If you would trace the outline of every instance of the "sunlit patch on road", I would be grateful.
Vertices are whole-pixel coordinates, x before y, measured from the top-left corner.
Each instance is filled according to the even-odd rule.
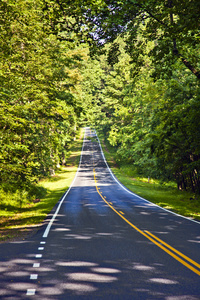
[[[92,282],[102,282],[106,283],[115,281],[117,278],[112,276],[102,275],[90,273],[71,273],[73,274],[69,274],[68,277],[71,280],[81,281]]]
[[[57,262],[56,265],[66,267],[93,267],[98,265],[95,263],[84,261],[71,261],[69,262]]]
[[[70,290],[76,293],[77,294],[82,294],[95,292],[98,289],[93,286],[89,284],[85,283],[84,284],[82,283],[64,283],[63,285],[62,283],[62,288],[65,289]]]
[[[121,271],[117,269],[109,268],[95,267],[97,268],[94,268],[90,269],[94,272],[101,273],[109,273],[107,274],[111,273],[110,274],[114,273],[112,274],[116,273],[120,273]]]
[[[168,284],[166,285],[171,284],[178,284],[178,282],[174,280],[170,280],[165,278],[152,278],[148,280],[151,282],[162,284]]]

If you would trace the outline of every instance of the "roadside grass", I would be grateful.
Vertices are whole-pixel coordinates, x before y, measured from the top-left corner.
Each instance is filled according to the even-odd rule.
[[[55,175],[40,181],[37,186],[41,196],[35,204],[33,201],[24,202],[22,200],[19,206],[19,199],[27,196],[17,190],[15,194],[6,194],[7,200],[5,202],[5,194],[0,194],[0,242],[18,239],[23,239],[28,235],[34,232],[42,223],[48,214],[69,187],[75,175],[79,162],[81,151],[83,135],[83,130],[78,139],[70,146],[70,154],[65,167],[60,168]],[[177,190],[175,183],[165,183],[155,180],[142,177],[137,175],[131,165],[122,165],[118,166],[115,161],[115,151],[103,142],[103,138],[99,136],[104,153],[108,163],[115,175],[124,186],[138,195],[162,207],[182,215],[193,219],[200,220],[200,197],[187,192]]]
[[[19,197],[24,197],[18,191],[15,198],[12,194],[7,195],[10,199],[6,201],[0,201],[0,241],[5,241],[14,239],[19,238],[25,238],[29,234],[30,234],[40,226],[48,214],[66,191],[69,187],[76,173],[79,162],[81,152],[83,135],[83,131],[81,131],[77,140],[71,145],[70,150],[70,154],[65,167],[61,167],[58,171],[57,169],[55,176],[43,179],[38,183],[37,188],[42,191],[40,199],[35,199],[35,201],[23,202],[20,208],[19,203]]]
[[[189,192],[183,191],[178,190],[174,182],[162,182],[158,180],[149,179],[138,175],[134,170],[133,166],[123,164],[117,165],[114,158],[115,156],[115,150],[107,144],[105,144],[103,137],[99,136],[104,154],[108,163],[112,170],[115,175],[120,182],[130,190],[141,197],[162,207],[169,210],[192,219],[200,220],[200,196],[195,195]]]

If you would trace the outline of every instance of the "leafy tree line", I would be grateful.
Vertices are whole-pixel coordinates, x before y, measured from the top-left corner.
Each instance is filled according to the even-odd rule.
[[[200,80],[199,59],[198,53],[199,43],[199,26],[200,8],[197,0],[187,1],[174,0],[158,1],[149,0],[141,1],[142,0],[112,1],[103,0],[101,1],[94,1],[99,6],[90,5],[83,8],[90,31],[91,35],[95,36],[93,45],[96,49],[101,45],[107,41],[114,41],[117,36],[125,34],[126,49],[134,59],[137,60],[137,53],[142,53],[144,45],[149,41],[155,41],[150,54],[155,64],[154,76],[170,74],[171,76],[172,65],[175,61],[179,61]],[[140,34],[144,37],[143,41],[137,41],[137,33],[141,26],[145,24],[145,29]],[[126,34],[128,30],[129,35]]]
[[[88,112],[88,119],[103,131],[108,140],[116,149],[118,161],[126,161],[147,175],[167,179],[176,179],[178,188],[200,193],[199,168],[200,158],[199,135],[199,84],[200,74],[199,57],[199,19],[200,13],[198,0],[186,1],[172,0],[160,1],[142,0],[115,1],[100,0],[92,1],[68,1],[60,0],[56,1],[61,22],[54,18],[54,24],[60,24],[60,31],[65,31],[66,22],[62,22],[61,14],[63,17],[73,9],[76,22],[67,22],[68,27],[74,25],[82,40],[86,40],[90,46],[91,61],[86,64],[83,73],[83,77],[81,97]],[[67,39],[66,35],[61,37]]]
[[[38,0],[3,0],[0,4],[0,82],[1,89],[0,94],[0,185],[6,190],[30,190],[33,183],[43,176],[50,175],[58,165],[64,163],[67,156],[69,144],[75,136],[82,108],[79,95],[78,86],[80,79],[80,68],[82,61],[86,56],[84,48],[79,50],[75,41],[60,41],[51,29],[51,14],[46,12],[46,5],[51,9],[50,3]]]
[[[144,41],[139,29],[136,44],[141,41],[143,53],[138,55],[138,60],[134,63],[131,56],[125,52],[125,42],[120,37],[115,41],[118,45],[119,54],[116,58],[112,43],[106,52],[99,57],[97,61],[91,60],[90,64],[87,63],[83,84],[84,96],[91,102],[88,103],[92,122],[116,150],[116,158],[118,163],[126,163],[132,166],[137,172],[146,176],[167,180],[176,180],[179,189],[189,190],[196,193],[200,193],[200,176],[199,172],[200,162],[200,103],[199,99],[200,89],[198,79],[184,67],[182,63],[178,61],[172,65],[172,75],[165,77],[154,78],[155,62],[149,54],[153,46],[150,40],[144,47]],[[140,61],[140,66],[138,69],[138,61]],[[96,76],[91,73],[92,69]],[[113,61],[110,60],[113,54]]]
[[[126,1],[88,0],[43,0],[2,0],[0,4],[0,82],[1,86],[0,99],[0,182],[4,189],[12,188],[29,189],[32,183],[42,176],[48,175],[60,164],[64,163],[68,153],[68,147],[75,134],[75,129],[80,123],[79,119],[94,125],[103,132],[110,144],[115,147],[118,162],[125,161],[147,176],[176,180],[178,188],[200,193],[199,167],[200,161],[199,77],[199,5],[197,0],[188,1],[170,0],[165,1],[137,0]],[[88,60],[88,50],[91,56]]]

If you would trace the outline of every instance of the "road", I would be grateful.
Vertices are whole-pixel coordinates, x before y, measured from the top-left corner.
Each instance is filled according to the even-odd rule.
[[[86,127],[80,165],[72,185],[49,215],[42,228],[33,236],[26,240],[0,244],[0,299],[101,299],[144,299],[189,300],[200,299],[200,224],[165,210],[126,190],[115,178],[107,166],[102,153],[95,132]]]

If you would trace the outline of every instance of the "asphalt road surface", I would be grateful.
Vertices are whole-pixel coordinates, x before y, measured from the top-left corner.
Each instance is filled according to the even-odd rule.
[[[169,212],[141,198],[127,190],[116,181],[106,164],[95,132],[86,127],[80,165],[73,183],[68,191],[49,215],[43,227],[32,237],[27,240],[0,244],[0,299],[109,299],[148,299],[187,300],[200,299],[200,224]]]

